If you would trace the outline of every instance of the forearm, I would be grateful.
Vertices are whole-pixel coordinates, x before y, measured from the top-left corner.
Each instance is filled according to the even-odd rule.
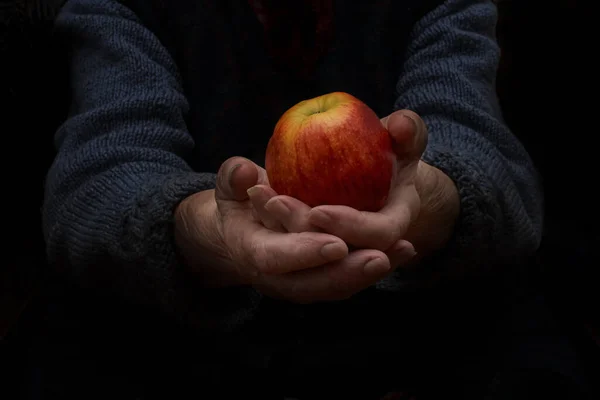
[[[179,201],[194,193],[214,186],[214,175],[194,173],[184,160],[194,144],[183,122],[187,104],[177,77],[177,71],[169,55],[154,36],[139,24],[135,16],[116,1],[75,0],[67,3],[57,21],[57,30],[66,36],[72,45],[71,73],[73,102],[71,115],[56,134],[58,153],[47,178],[44,211],[44,230],[50,263],[67,272],[81,284],[170,312],[179,307],[178,275],[180,271],[173,241],[173,213]]]
[[[496,10],[491,1],[449,0],[444,5],[435,10],[415,27],[412,44],[408,52],[405,69],[398,85],[399,96],[396,107],[410,109],[418,113],[429,127],[429,142],[423,160],[440,170],[452,180],[460,198],[459,216],[446,248],[455,265],[463,269],[477,269],[497,263],[517,262],[537,250],[541,236],[542,212],[542,198],[540,185],[530,158],[522,146],[502,121],[494,87],[499,51],[494,36]]]

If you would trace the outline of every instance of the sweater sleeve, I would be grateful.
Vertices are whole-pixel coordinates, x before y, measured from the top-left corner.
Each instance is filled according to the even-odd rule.
[[[196,192],[214,187],[214,174],[193,172],[184,160],[194,143],[186,128],[184,117],[188,107],[174,61],[156,37],[142,25],[132,12],[115,0],[69,0],[56,20],[56,28],[71,46],[70,54],[72,102],[70,116],[56,134],[57,156],[47,176],[43,214],[44,233],[50,262],[73,278],[77,284],[120,296],[129,301],[171,312],[178,307],[187,308],[184,303],[174,301],[182,292],[176,288],[179,273],[172,231],[172,217],[174,209],[181,200]]]
[[[525,149],[503,122],[495,89],[495,82],[500,53],[495,37],[497,9],[491,0],[448,0],[417,23],[413,30],[411,43],[408,49],[403,72],[397,86],[399,96],[395,105],[396,109],[410,109],[422,116],[429,129],[429,142],[423,160],[440,169],[455,182],[461,199],[460,217],[449,246],[434,262],[437,273],[442,275],[470,271],[482,271],[494,264],[517,264],[536,251],[541,241],[542,225],[542,190],[533,164]]]

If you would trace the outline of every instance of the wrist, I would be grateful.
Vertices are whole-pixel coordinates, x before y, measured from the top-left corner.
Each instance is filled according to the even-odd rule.
[[[420,255],[425,256],[443,248],[452,236],[460,211],[460,200],[457,188],[451,178],[437,168],[419,160],[415,182],[416,189],[421,199],[421,206],[419,216],[412,224],[406,238],[411,241]]]
[[[214,273],[221,270],[220,266],[227,264],[229,259],[218,218],[218,213],[214,190],[206,190],[194,194],[184,199],[176,208],[174,214],[174,240],[180,258],[186,270],[198,276],[204,286],[212,286],[223,283],[224,277]],[[211,282],[215,279],[219,282]]]

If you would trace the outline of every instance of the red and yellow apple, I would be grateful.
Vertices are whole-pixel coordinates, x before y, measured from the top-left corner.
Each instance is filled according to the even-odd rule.
[[[378,211],[384,204],[389,193],[394,167],[394,155],[391,137],[374,111],[354,96],[341,92],[335,92],[297,103],[281,116],[267,146],[265,164],[270,184],[278,194],[292,196],[312,207],[323,205],[344,205],[363,211]]]

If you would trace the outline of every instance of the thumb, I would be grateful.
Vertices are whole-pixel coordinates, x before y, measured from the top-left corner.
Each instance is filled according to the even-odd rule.
[[[408,160],[420,159],[427,145],[428,133],[426,125],[419,115],[412,111],[408,110],[399,110],[382,119],[381,121],[383,125],[388,131],[393,140],[393,147],[396,154],[401,160]]]
[[[242,157],[232,157],[225,161],[221,166],[217,174],[215,196],[217,200],[226,200],[243,201],[248,199],[247,190],[258,183],[259,179],[259,168],[251,161]]]

